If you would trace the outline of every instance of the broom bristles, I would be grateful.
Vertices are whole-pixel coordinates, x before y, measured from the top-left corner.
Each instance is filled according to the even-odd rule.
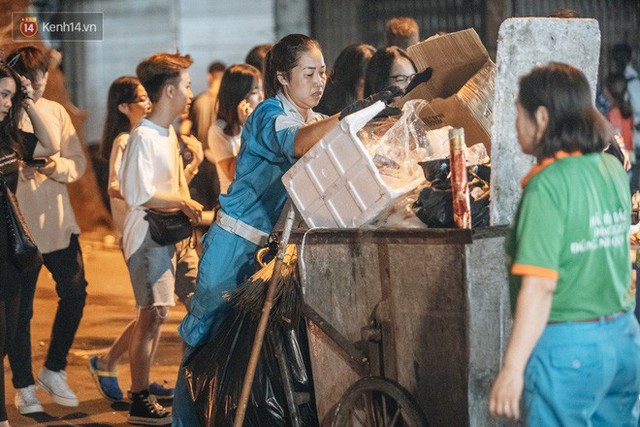
[[[295,245],[287,245],[286,251],[280,271],[280,275],[275,282],[276,289],[270,316],[270,321],[275,320],[287,322],[295,322],[299,317],[302,295],[297,263],[297,251]],[[268,264],[252,275],[249,279],[234,290],[226,293],[225,298],[241,312],[249,314],[253,319],[258,319],[262,312],[269,285],[274,273],[276,259],[272,259]]]

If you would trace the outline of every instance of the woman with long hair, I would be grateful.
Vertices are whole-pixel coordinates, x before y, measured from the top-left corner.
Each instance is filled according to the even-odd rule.
[[[31,161],[35,158],[47,157],[59,152],[59,145],[47,128],[33,100],[33,89],[29,80],[17,74],[6,63],[0,63],[0,174],[11,191],[15,193],[22,161]],[[16,331],[18,316],[21,284],[36,278],[40,270],[20,271],[11,261],[8,237],[8,227],[3,216],[0,216],[0,266],[0,337],[0,351],[4,359]],[[9,427],[5,403],[4,372],[0,376],[0,427]],[[29,133],[19,130],[20,120],[25,111],[33,125],[34,133]],[[35,397],[35,386],[30,391]]]
[[[375,93],[377,93],[390,86],[396,86],[402,89],[407,87],[417,72],[416,67],[413,61],[403,49],[394,46],[380,49],[376,51],[369,61],[365,77],[364,96],[367,97]]]
[[[617,158],[601,151],[612,141],[607,123],[594,107],[588,82],[580,70],[566,64],[553,63],[534,69],[520,80],[516,124],[518,141],[524,153],[534,156],[537,163],[522,181],[523,193],[506,246],[510,267],[510,286],[514,316],[512,335],[505,354],[502,367],[491,390],[490,409],[491,414],[518,419],[521,415],[521,395],[523,417],[527,426],[637,426],[640,383],[640,335],[634,314],[635,290],[632,286],[628,232],[631,214],[631,198],[625,172]]]
[[[364,98],[364,89],[365,73],[370,59],[376,51],[373,46],[366,44],[353,44],[348,46],[340,53],[335,62],[329,77],[327,83],[322,99],[316,108],[317,111],[328,115],[336,114],[355,102]]]
[[[129,212],[129,208],[120,192],[119,173],[124,151],[128,142],[130,131],[151,111],[151,104],[146,91],[136,76],[122,76],[113,81],[109,89],[107,104],[107,112],[103,130],[103,137],[100,151],[103,158],[109,159],[108,193],[110,197],[111,211],[116,229],[122,236],[124,220]],[[100,392],[104,397],[112,401],[119,401],[123,399],[123,394],[118,382],[116,370],[117,364],[122,355],[128,350],[130,337],[136,322],[135,318],[126,327],[107,352],[100,355],[91,357],[89,361],[89,369]]]
[[[109,160],[108,193],[110,197],[111,211],[117,231],[122,234],[123,223],[128,210],[121,194],[118,176],[124,150],[128,141],[130,131],[150,112],[151,104],[146,91],[135,76],[124,76],[116,79],[110,87],[108,95],[107,112],[103,130],[103,136],[100,151],[103,158]]]
[[[218,97],[218,120],[210,127],[208,135],[208,147],[205,151],[205,155],[211,163],[215,165],[220,183],[220,194],[226,194],[229,186],[234,177],[236,165],[236,157],[240,149],[240,140],[242,128],[248,117],[264,98],[264,94],[261,73],[253,66],[246,64],[235,64],[226,69],[221,81]]]
[[[234,180],[226,194],[221,196],[217,220],[205,237],[198,275],[197,285],[188,312],[179,328],[179,332],[186,344],[182,363],[188,360],[194,349],[203,342],[209,333],[217,328],[226,310],[222,294],[246,280],[255,270],[254,258],[257,251],[264,245],[282,210],[287,197],[281,178],[290,167],[325,135],[338,125],[339,115],[326,118],[312,110],[322,97],[326,79],[326,68],[320,46],[316,40],[300,34],[292,34],[283,38],[267,53],[264,79],[266,100],[259,104],[244,124]],[[189,396],[184,370],[180,369],[178,377],[173,408],[174,426],[199,426],[198,414]]]

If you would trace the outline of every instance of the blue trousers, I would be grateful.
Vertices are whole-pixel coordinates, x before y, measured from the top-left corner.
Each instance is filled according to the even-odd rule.
[[[199,265],[196,289],[189,311],[179,328],[180,334],[186,343],[175,389],[172,411],[174,426],[189,427],[196,427],[200,425],[195,408],[191,400],[182,366],[196,347],[205,343],[207,338],[219,325],[228,311],[229,307],[223,299],[223,293],[233,289],[244,282],[255,272],[254,263],[254,258],[259,247],[254,244],[219,227],[215,224],[204,237],[203,250]]]
[[[563,426],[622,426],[637,427],[640,413],[639,397],[640,391],[640,335],[638,323],[633,314],[629,313],[609,321],[602,319],[598,322],[550,324],[546,327],[532,354],[525,370],[524,402],[524,412],[527,426],[542,426],[546,427]]]

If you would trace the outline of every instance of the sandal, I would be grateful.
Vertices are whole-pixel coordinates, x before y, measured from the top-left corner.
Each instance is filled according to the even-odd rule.
[[[106,398],[111,401],[118,402],[123,400],[123,394],[121,389],[119,386],[116,371],[107,371],[99,370],[97,366],[98,356],[91,356],[88,367],[97,386],[100,393]]]

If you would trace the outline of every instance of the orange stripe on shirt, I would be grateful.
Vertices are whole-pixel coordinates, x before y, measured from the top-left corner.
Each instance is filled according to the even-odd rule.
[[[511,273],[520,276],[532,276],[542,278],[557,280],[558,278],[558,271],[553,269],[530,265],[516,264],[512,265]]]
[[[580,151],[569,152],[561,151],[556,152],[555,156],[543,159],[540,163],[536,164],[521,181],[521,187],[525,187],[530,180],[532,178],[543,170],[557,159],[560,159],[568,157],[575,157],[583,155]]]

